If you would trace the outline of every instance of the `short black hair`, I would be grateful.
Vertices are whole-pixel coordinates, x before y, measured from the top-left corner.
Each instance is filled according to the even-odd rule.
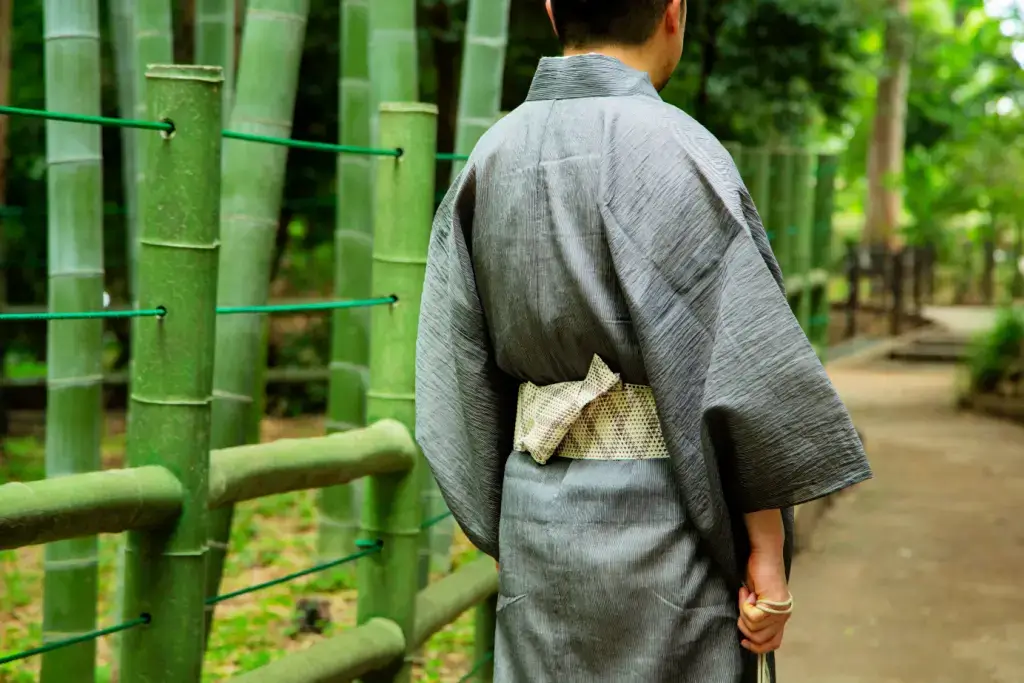
[[[563,47],[582,47],[604,43],[635,46],[644,44],[653,34],[658,23],[663,17],[672,0],[550,0],[556,31]]]

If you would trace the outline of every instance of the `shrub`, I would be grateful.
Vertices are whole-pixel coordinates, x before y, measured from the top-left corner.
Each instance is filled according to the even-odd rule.
[[[1009,307],[999,312],[996,322],[993,328],[979,337],[973,342],[968,361],[971,389],[976,392],[991,393],[996,391],[1000,383],[1011,372],[1018,368],[1024,357],[1024,314]]]

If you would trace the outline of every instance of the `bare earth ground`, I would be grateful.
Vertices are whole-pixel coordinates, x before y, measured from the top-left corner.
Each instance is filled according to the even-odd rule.
[[[811,549],[797,558],[792,583],[797,609],[779,657],[779,679],[785,683],[1024,683],[1024,476],[1024,427],[959,412],[953,407],[954,369],[875,364],[864,368],[832,371],[833,379],[865,437],[876,478],[838,501],[818,528]]]

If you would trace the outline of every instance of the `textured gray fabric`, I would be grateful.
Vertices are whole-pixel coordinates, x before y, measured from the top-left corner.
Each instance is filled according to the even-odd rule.
[[[647,76],[605,56],[542,59],[527,101],[495,125],[480,141],[437,213],[430,246],[417,349],[417,437],[449,507],[473,543],[502,562],[496,681],[503,683],[595,681],[665,683],[735,683],[753,680],[755,659],[739,648],[736,599],[748,551],[741,513],[783,507],[788,537],[793,537],[791,507],[871,477],[862,445],[841,402],[787,304],[781,275],[760,219],[727,151],[688,115],[662,102]],[[670,461],[629,463],[553,460],[543,467],[511,449],[518,384],[582,380],[595,353],[628,383],[651,385],[670,454]]]

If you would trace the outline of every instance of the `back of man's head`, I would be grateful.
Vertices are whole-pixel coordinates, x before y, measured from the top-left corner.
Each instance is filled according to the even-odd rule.
[[[556,30],[563,47],[578,48],[601,45],[638,46],[648,42],[673,0],[549,0]]]

